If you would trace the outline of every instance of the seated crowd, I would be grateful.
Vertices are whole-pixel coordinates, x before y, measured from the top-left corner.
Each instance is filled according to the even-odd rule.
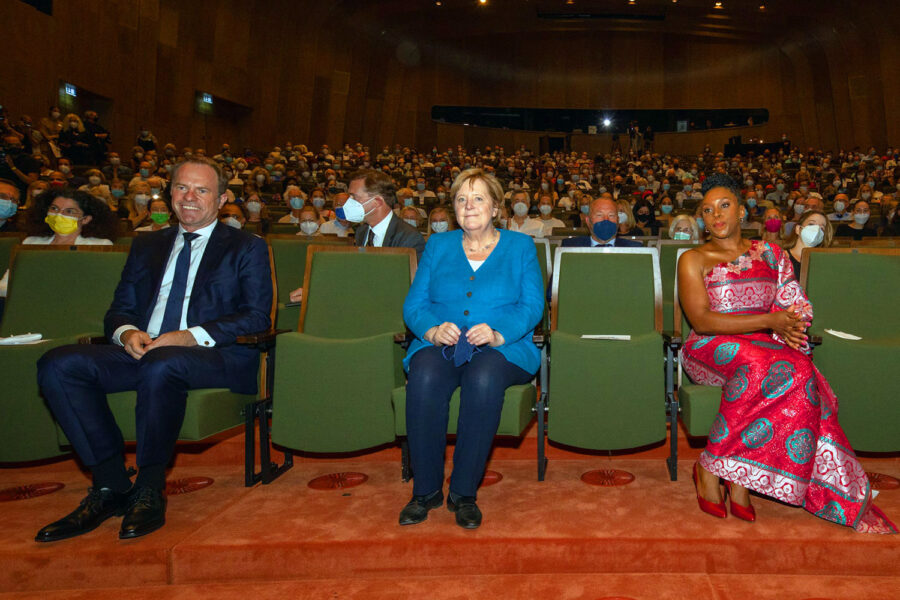
[[[271,269],[265,243],[254,234],[289,231],[299,236],[351,236],[357,245],[415,247],[420,263],[403,307],[404,320],[414,337],[405,358],[409,454],[414,476],[413,497],[400,512],[400,525],[420,524],[442,502],[447,410],[454,390],[460,388],[460,417],[447,505],[461,527],[474,530],[483,520],[475,495],[498,426],[505,388],[532,381],[541,357],[531,335],[546,307],[534,243],[516,231],[538,238],[559,238],[563,246],[639,246],[635,237],[711,242],[688,253],[678,275],[687,311],[709,336],[771,329],[786,339],[785,351],[802,347],[810,314],[794,311],[809,304],[793,277],[803,248],[831,244],[836,239],[899,235],[895,195],[900,189],[900,170],[893,148],[884,154],[807,150],[727,158],[708,149],[694,157],[642,153],[597,155],[574,152],[536,155],[524,147],[508,152],[501,147],[420,151],[395,145],[374,155],[361,143],[313,149],[290,143],[262,153],[249,149],[233,154],[227,143],[211,158],[203,150],[160,145],[148,128],[142,128],[128,161],[108,150],[109,136],[94,114],[64,116],[54,108],[36,133],[23,120],[14,128],[3,117],[5,161],[0,165],[0,229],[28,234],[23,244],[107,244],[138,232],[168,230],[135,239],[105,322],[108,345],[51,348],[38,362],[38,381],[45,399],[82,460],[91,468],[94,486],[76,511],[42,529],[35,539],[46,542],[82,535],[112,516],[124,516],[119,538],[141,537],[165,524],[164,472],[174,449],[188,389],[227,387],[237,393],[255,394],[258,355],[235,344],[237,337],[270,328]],[[704,269],[739,259],[751,263],[766,253],[767,278],[792,283],[797,300],[762,319],[715,315],[704,287]],[[137,390],[138,474],[134,483],[123,465],[121,434],[101,396],[121,390]],[[720,517],[725,510],[708,464],[693,471],[701,509]],[[734,483],[732,513],[750,522],[756,518],[745,489]],[[864,530],[897,531],[877,514]],[[201,260],[208,246],[227,258],[218,262]],[[863,516],[871,500],[867,492],[852,506]],[[193,287],[211,276],[222,285]],[[164,270],[150,268],[168,251]]]
[[[455,228],[448,191],[459,172],[475,166],[495,175],[504,188],[504,204],[498,216],[499,227],[539,237],[570,235],[589,224],[590,206],[600,196],[616,202],[617,236],[649,236],[687,240],[701,240],[706,229],[697,211],[701,182],[713,172],[727,173],[743,184],[742,200],[748,211],[743,226],[749,236],[791,246],[802,237],[791,234],[806,212],[823,212],[823,239],[900,235],[895,197],[900,187],[899,149],[836,152],[812,149],[725,158],[707,148],[697,156],[674,156],[648,152],[589,156],[587,152],[557,152],[539,155],[523,147],[510,151],[501,147],[432,149],[423,151],[397,145],[374,152],[359,142],[336,150],[324,145],[317,149],[289,142],[262,152],[247,148],[237,152],[224,143],[211,158],[223,166],[228,183],[228,205],[221,210],[221,221],[267,234],[274,223],[294,225],[298,235],[352,235],[354,225],[334,214],[346,199],[349,173],[372,167],[389,175],[398,191],[394,214],[426,235]],[[101,200],[120,220],[119,235],[167,227],[170,215],[168,187],[173,165],[185,157],[206,155],[205,149],[163,144],[143,125],[127,158],[109,150],[111,138],[93,111],[64,115],[54,106],[35,128],[27,115],[12,125],[5,114],[0,115],[0,132],[6,157],[0,164],[0,178],[10,181],[19,191],[3,208],[1,231],[26,231],[32,235],[45,235],[47,231],[34,231],[11,209],[29,209],[39,194],[52,186],[78,188]]]

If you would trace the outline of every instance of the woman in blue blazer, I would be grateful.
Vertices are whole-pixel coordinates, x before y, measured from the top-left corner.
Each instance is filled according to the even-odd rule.
[[[400,525],[416,524],[426,519],[429,510],[442,504],[443,468],[449,400],[456,387],[462,388],[454,462],[447,504],[461,527],[477,528],[483,518],[476,504],[476,494],[500,419],[505,389],[511,385],[527,383],[539,368],[540,355],[530,336],[544,310],[543,285],[533,240],[528,235],[495,229],[494,222],[504,199],[498,180],[480,169],[470,169],[460,173],[449,192],[460,229],[430,236],[404,305],[404,320],[415,336],[404,364],[408,372],[406,403],[407,432],[414,480],[413,497],[400,513]]]

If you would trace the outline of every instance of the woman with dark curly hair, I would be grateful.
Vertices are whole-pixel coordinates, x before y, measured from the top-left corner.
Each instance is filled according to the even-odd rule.
[[[29,235],[22,243],[27,244],[79,245],[111,245],[116,237],[116,218],[107,205],[101,200],[84,191],[67,188],[52,188],[37,197],[29,213],[27,228]]]
[[[741,223],[747,209],[741,204],[739,185],[725,174],[713,174],[702,182],[701,216],[708,231],[708,242],[685,253],[678,264],[679,299],[692,328],[680,355],[684,371],[695,384],[723,386],[719,411],[710,430],[707,446],[694,466],[693,478],[700,510],[725,519],[726,507],[719,481],[723,480],[732,516],[749,522],[757,519],[748,491],[802,507],[819,517],[864,532],[897,533],[896,527],[872,502],[874,495],[866,473],[854,454],[838,420],[838,402],[833,390],[812,362],[806,330],[813,317],[813,309],[796,278],[787,253],[773,243],[742,238]]]
[[[112,245],[116,231],[116,218],[105,203],[87,192],[64,187],[58,188],[52,187],[34,198],[34,204],[29,211],[29,218],[25,225],[30,236],[23,240],[22,244],[87,245]],[[6,297],[8,283],[9,270],[6,270],[0,282],[0,297]]]

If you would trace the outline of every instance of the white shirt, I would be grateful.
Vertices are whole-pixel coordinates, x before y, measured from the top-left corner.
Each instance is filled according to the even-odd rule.
[[[541,237],[543,233],[543,228],[539,219],[531,218],[526,218],[520,226],[515,219],[511,217],[508,220],[507,225],[507,229],[511,231],[516,231],[535,237]]]
[[[339,237],[347,237],[350,230],[349,226],[347,227],[342,227],[336,218],[323,224],[319,229],[320,232],[325,235],[333,234]]]
[[[394,216],[393,212],[389,212],[385,218],[375,226],[370,226],[370,231],[374,233],[373,246],[378,247],[382,247],[387,230],[391,220]],[[368,240],[364,240],[364,245]]]
[[[191,254],[179,329],[190,331],[199,346],[210,347],[215,346],[215,342],[204,328],[199,326],[187,327],[186,317],[195,278],[212,231],[218,223],[214,222],[209,225],[195,231],[199,236],[192,241],[191,248]],[[159,336],[170,291],[174,278],[177,259],[184,246],[184,236],[185,230],[179,224],[176,239],[165,268],[156,302],[147,327],[147,332],[152,339]],[[122,345],[120,338],[122,333],[131,329],[138,329],[133,325],[122,325],[113,334],[113,339],[116,344]]]
[[[534,219],[539,222],[542,228],[542,231],[540,237],[546,237],[552,235],[552,228],[564,228],[566,227],[565,223],[560,220],[552,217],[546,220],[542,219]]]

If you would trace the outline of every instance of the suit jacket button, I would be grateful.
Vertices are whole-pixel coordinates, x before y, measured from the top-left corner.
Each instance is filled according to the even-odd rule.
[[[469,315],[469,311],[467,310],[465,310],[463,314],[466,316],[468,316]]]
[[[466,293],[467,297],[471,297],[472,296],[472,292],[470,291]]]

